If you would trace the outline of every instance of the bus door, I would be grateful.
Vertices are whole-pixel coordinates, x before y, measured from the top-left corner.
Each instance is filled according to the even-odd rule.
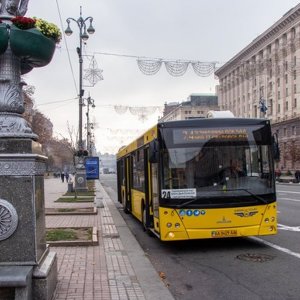
[[[152,199],[152,203],[154,222],[154,230],[157,232],[159,232],[159,193],[158,174],[158,163],[152,163],[150,164],[151,168],[151,189]]]
[[[144,150],[144,165],[145,185],[145,213],[146,211],[145,218],[146,216],[145,224],[146,228],[153,228],[153,203],[151,195],[152,195],[151,182],[152,181],[151,174],[151,165],[148,159],[149,155],[148,151],[150,150],[146,147]]]
[[[126,156],[125,167],[125,178],[126,176],[125,185],[125,192],[126,194],[125,199],[125,203],[124,210],[126,211],[130,211],[132,210],[131,203],[131,192],[132,180],[131,171],[132,173],[131,166],[131,158],[129,155],[127,158]]]

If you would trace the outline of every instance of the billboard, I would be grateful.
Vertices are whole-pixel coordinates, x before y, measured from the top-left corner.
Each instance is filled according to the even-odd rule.
[[[100,179],[99,178],[99,157],[86,157],[85,160],[86,178],[88,180]]]

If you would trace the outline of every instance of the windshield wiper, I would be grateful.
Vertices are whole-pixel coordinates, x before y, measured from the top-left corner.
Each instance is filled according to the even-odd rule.
[[[194,199],[193,199],[185,202],[179,205],[177,205],[177,208],[181,208],[186,205],[190,204],[200,199],[198,198]]]
[[[252,196],[256,199],[265,204],[269,204],[268,203],[266,200],[259,196],[255,194],[254,194],[248,190],[246,189],[238,188],[240,189],[226,189],[226,191],[244,191],[246,192]]]

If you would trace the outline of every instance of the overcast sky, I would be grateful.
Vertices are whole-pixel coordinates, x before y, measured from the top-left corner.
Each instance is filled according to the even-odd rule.
[[[152,76],[144,75],[139,69],[135,58],[100,54],[101,53],[138,56],[171,60],[194,60],[204,62],[216,61],[220,66],[235,55],[255,38],[278,20],[283,14],[299,3],[292,0],[143,0],[54,0],[48,1],[30,0],[26,16],[43,18],[58,25],[64,31],[66,27],[66,18],[71,17],[78,19],[81,5],[84,18],[92,15],[95,34],[91,35],[84,48],[84,69],[89,68],[90,60],[93,55],[98,66],[103,72],[104,80],[100,81],[93,87],[85,87],[85,97],[91,96],[95,101],[96,108],[92,110],[91,117],[96,123],[95,135],[97,151],[115,153],[119,147],[128,142],[137,131],[145,130],[154,125],[161,113],[157,110],[145,122],[128,112],[119,115],[113,107],[119,105],[132,107],[151,106],[163,106],[165,102],[184,101],[191,93],[214,93],[217,82],[212,75],[208,77],[198,77],[190,66],[184,76],[178,77],[171,77],[163,65],[157,74]],[[37,68],[26,75],[25,80],[36,88],[34,96],[36,107],[53,121],[55,135],[68,137],[67,122],[77,130],[78,126],[78,106],[79,64],[76,49],[79,45],[79,29],[74,21],[71,25],[73,35],[63,38],[54,55],[52,62],[43,68]],[[87,121],[83,112],[83,124]],[[128,129],[128,133],[124,134],[124,129]]]

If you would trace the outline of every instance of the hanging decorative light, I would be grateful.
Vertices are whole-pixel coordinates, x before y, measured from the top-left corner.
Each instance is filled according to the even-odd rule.
[[[194,71],[198,76],[207,77],[209,76],[215,71],[216,67],[216,63],[214,62],[210,63],[206,63],[195,61],[197,62],[191,62]]]
[[[188,67],[189,63],[188,61],[164,61],[167,72],[171,75],[175,77],[181,76],[185,74]]]
[[[93,86],[99,81],[104,79],[102,74],[103,70],[99,69],[97,63],[97,62],[93,56],[89,65],[89,68],[85,69],[85,74],[83,78],[85,80],[89,81],[92,87]]]
[[[115,111],[119,114],[123,114],[127,112],[128,108],[128,106],[116,105],[114,107]]]
[[[146,75],[155,75],[160,69],[162,64],[162,60],[161,59],[155,60],[143,60],[139,58],[138,60],[137,58],[137,63],[140,70],[140,71]]]

